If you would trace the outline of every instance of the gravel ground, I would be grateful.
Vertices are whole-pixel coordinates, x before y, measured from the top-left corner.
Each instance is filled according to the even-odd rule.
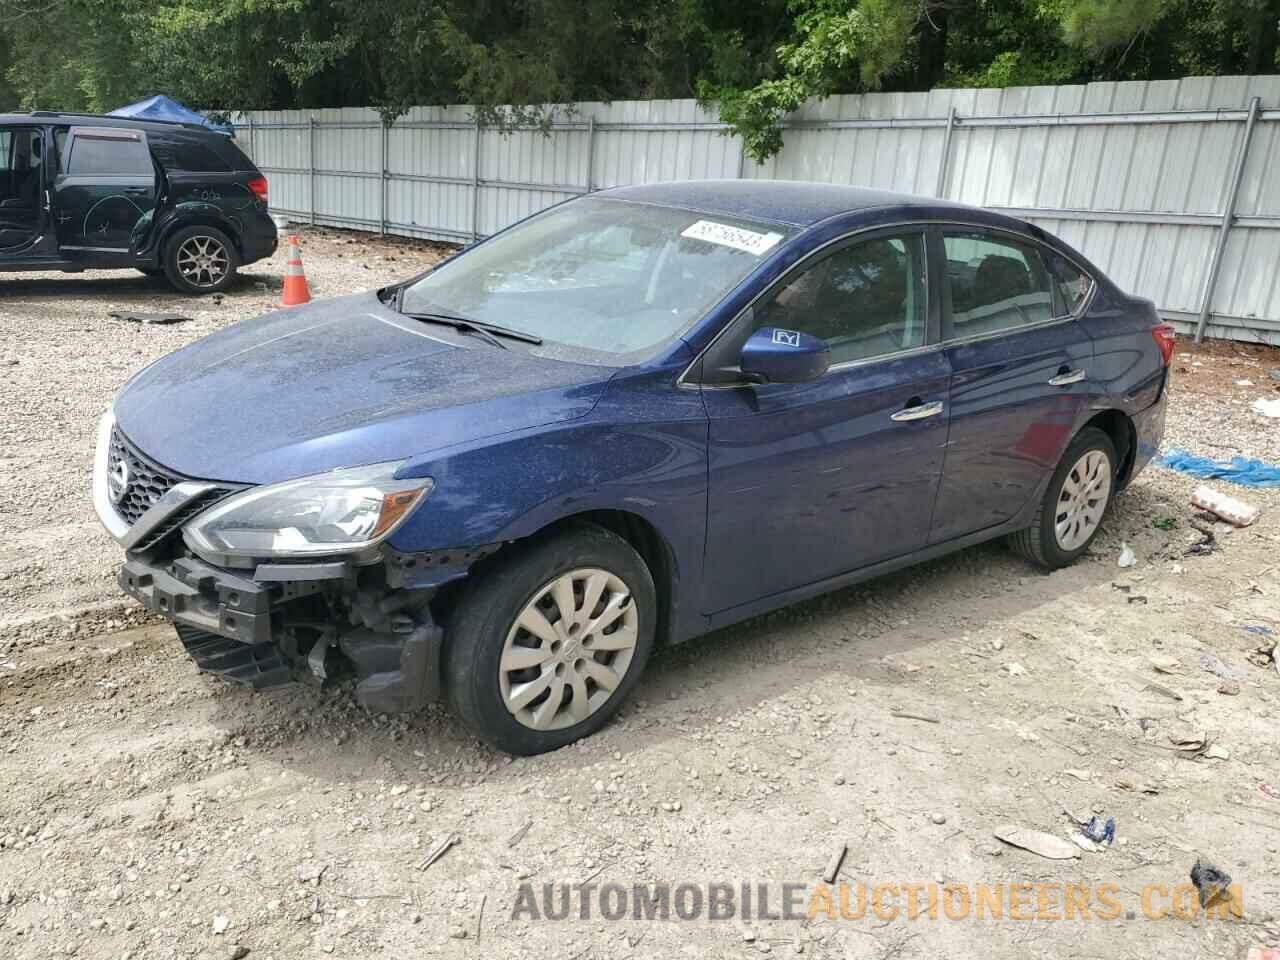
[[[221,302],[185,300],[130,274],[0,278],[0,518],[7,532],[0,554],[0,957],[235,958],[486,956],[589,958],[747,957],[780,952],[833,958],[1243,956],[1249,946],[1280,939],[1280,673],[1258,650],[1280,634],[1280,492],[1221,487],[1264,506],[1256,526],[1220,535],[1212,555],[1184,556],[1198,535],[1187,499],[1195,480],[1150,467],[1120,500],[1088,559],[1047,576],[990,544],[737,626],[659,655],[620,719],[586,742],[542,758],[512,760],[478,745],[439,707],[406,719],[366,716],[345,689],[257,696],[196,674],[166,629],[118,600],[113,580],[119,553],[96,523],[86,496],[94,423],[121,382],[148,361],[211,331],[276,303],[284,256],[255,265]],[[536,919],[515,911],[521,883],[560,883],[768,883],[774,911],[784,882],[815,885],[836,843],[848,844],[841,881],[900,885],[899,917],[665,921],[587,919]],[[1250,411],[1253,399],[1277,396],[1280,351],[1216,344],[1178,348],[1166,442],[1219,457],[1240,453],[1280,463],[1280,424]],[[906,884],[1115,884],[1118,919],[1061,920],[1061,896],[1033,919],[948,919],[906,916]],[[432,245],[307,230],[303,258],[316,296],[354,291],[414,272],[442,255]],[[1245,920],[1144,919],[1140,894],[1148,884],[1178,885],[1201,854],[1243,886]],[[1064,811],[1116,818],[1116,846],[1060,862],[997,842],[992,831],[1009,822],[1066,837],[1072,830]],[[193,321],[168,327],[130,325],[106,316],[121,307],[185,312]],[[1189,728],[1211,741],[1194,759],[1176,754],[1171,741]],[[1201,667],[1210,650],[1240,679],[1227,681]],[[461,840],[426,870],[427,853],[453,833]],[[1116,567],[1122,540],[1137,553],[1136,567]]]

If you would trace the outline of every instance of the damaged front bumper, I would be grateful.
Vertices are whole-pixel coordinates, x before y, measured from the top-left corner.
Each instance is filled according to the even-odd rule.
[[[440,697],[441,631],[432,618],[429,602],[434,590],[391,591],[359,585],[359,570],[346,562],[299,564],[260,564],[254,571],[219,568],[190,555],[163,561],[131,554],[120,570],[119,586],[147,609],[174,622],[185,649],[200,669],[263,691],[302,682],[317,684],[329,676],[334,651],[355,671],[357,701],[373,712],[391,713],[412,711]]]

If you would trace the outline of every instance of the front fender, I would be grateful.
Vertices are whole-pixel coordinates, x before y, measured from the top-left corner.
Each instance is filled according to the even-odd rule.
[[[458,550],[523,539],[559,521],[591,511],[612,510],[635,514],[649,522],[668,543],[686,596],[700,575],[705,536],[707,484],[707,421],[698,391],[676,388],[670,371],[659,377],[641,375],[612,383],[587,420],[560,423],[455,446],[416,459],[401,470],[401,476],[430,476],[436,483],[429,498],[391,538],[390,546],[404,553]]]

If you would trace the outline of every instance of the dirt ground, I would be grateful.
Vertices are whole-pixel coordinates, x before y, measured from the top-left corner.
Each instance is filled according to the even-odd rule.
[[[259,696],[197,674],[168,630],[119,600],[113,580],[119,552],[95,521],[87,495],[95,420],[127,377],[149,361],[217,328],[269,309],[278,298],[284,255],[252,266],[221,302],[188,300],[131,274],[0,276],[0,772],[0,956],[109,958],[546,957],[574,960],[803,954],[819,958],[1236,957],[1280,938],[1280,676],[1265,652],[1280,636],[1280,492],[1214,485],[1264,506],[1256,526],[1219,535],[1210,555],[1183,555],[1201,537],[1187,496],[1198,481],[1152,466],[1125,492],[1086,561],[1047,576],[996,545],[983,546],[719,632],[658,655],[622,717],[592,739],[543,758],[513,760],[480,746],[440,707],[405,719],[367,716],[344,689]],[[602,919],[593,891],[586,920],[575,897],[569,920],[516,912],[521,885],[559,884],[766,884],[775,912],[785,883],[804,884],[803,915],[835,845],[848,844],[840,881],[895,886],[896,916],[710,920]],[[1280,351],[1216,344],[1178,349],[1166,443],[1220,458],[1239,452],[1280,464],[1280,426],[1248,406],[1280,389]],[[316,296],[355,291],[411,274],[442,254],[430,244],[306,230],[303,255]],[[1199,855],[1228,872],[1243,892],[1244,919],[1149,917],[1141,894],[1165,908]],[[993,838],[1008,823],[1067,837],[1077,831],[1068,816],[1115,818],[1116,844],[1066,860],[1046,859]],[[996,919],[929,917],[925,892],[933,884],[1029,889],[1030,908]],[[1118,916],[1064,919],[1062,884],[1110,885]],[[184,313],[191,322],[161,327],[110,319],[120,308]],[[424,870],[427,853],[452,834],[460,841]],[[921,884],[919,915],[908,917],[906,889]],[[1183,755],[1172,742],[1193,735],[1208,742]],[[1136,552],[1136,566],[1117,567],[1122,541]]]

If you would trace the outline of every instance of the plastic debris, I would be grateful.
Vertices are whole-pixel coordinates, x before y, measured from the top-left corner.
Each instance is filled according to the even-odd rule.
[[[1168,674],[1179,672],[1182,663],[1175,657],[1159,655],[1150,657],[1149,661],[1154,669],[1158,672]]]
[[[1267,637],[1272,636],[1273,632],[1270,628],[1260,625],[1246,625],[1242,628],[1247,632]]]
[[[191,317],[175,314],[152,313],[133,311],[126,312],[113,312],[108,315],[113,319],[130,322],[157,325],[165,325],[192,321]]]
[[[1081,828],[1082,835],[1096,843],[1104,843],[1109,846],[1114,842],[1115,834],[1115,823],[1114,818],[1108,818],[1103,822],[1096,816],[1092,816]]]
[[[461,838],[456,834],[450,834],[444,838],[431,850],[423,861],[419,864],[419,870],[425,870],[438,860],[453,846],[460,842]]]
[[[839,871],[847,850],[847,845],[842,842],[835,847],[823,873],[823,880],[828,884],[834,883]]]
[[[1054,835],[1009,824],[994,831],[994,836],[1006,844],[1024,849],[1044,858],[1060,860],[1079,858],[1080,850],[1073,842]]]
[[[1158,462],[1164,466],[1203,479],[1219,479],[1246,486],[1263,487],[1280,487],[1280,466],[1268,464],[1263,461],[1236,456],[1228,463],[1194,455],[1182,448],[1172,448]]]
[[[1118,559],[1118,566],[1122,568],[1126,568],[1134,566],[1137,561],[1135,554],[1126,542],[1122,542],[1121,547],[1121,552]]]
[[[1153,521],[1153,527],[1163,530],[1170,530],[1174,528],[1177,522],[1175,517],[1170,516],[1168,517],[1163,517]]]
[[[1190,876],[1191,881],[1199,892],[1200,902],[1202,908],[1206,907],[1219,896],[1224,893],[1231,883],[1231,875],[1199,858],[1191,869]]]
[[[1237,527],[1247,527],[1256,521],[1261,512],[1260,507],[1218,492],[1207,486],[1202,485],[1195,488],[1190,499],[1192,505],[1215,515]]]
[[[1248,679],[1248,672],[1223,660],[1213,653],[1208,651],[1203,651],[1200,655],[1199,660],[1203,669],[1225,680],[1241,681]]]
[[[1280,418],[1280,398],[1264,400],[1263,399],[1255,400],[1251,406],[1252,410],[1268,418]]]
[[[1192,523],[1193,529],[1200,534],[1201,539],[1189,546],[1184,552],[1184,556],[1209,556],[1217,549],[1217,539],[1213,531]]]
[[[1259,786],[1260,791],[1266,796],[1271,799],[1280,801],[1280,788],[1277,788],[1267,783],[1261,783]]]

